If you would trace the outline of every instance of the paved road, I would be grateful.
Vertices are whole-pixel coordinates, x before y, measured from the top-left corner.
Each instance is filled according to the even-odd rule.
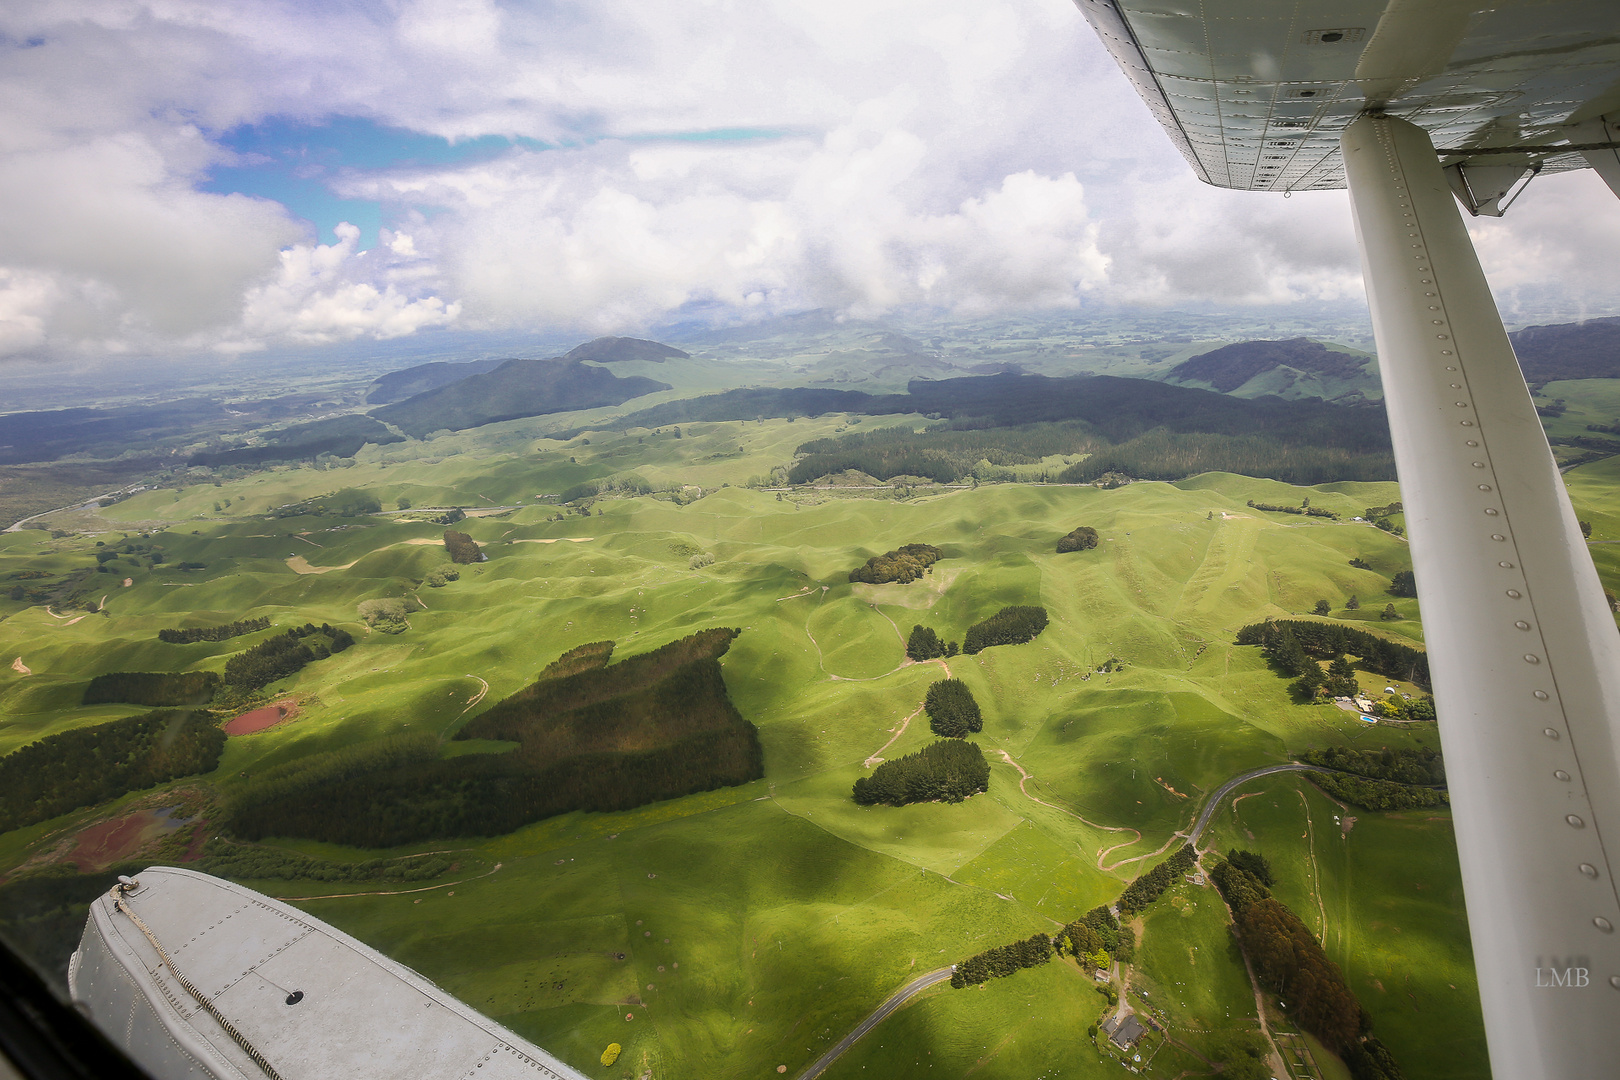
[[[887,999],[852,1031],[820,1057],[801,1076],[797,1080],[814,1080],[854,1043],[909,999],[928,987],[949,979],[953,972],[953,967],[945,967],[928,973],[913,980]]]
[[[1241,775],[1230,780],[1216,791],[1201,812],[1189,837],[1189,842],[1196,846],[1202,833],[1220,802],[1233,788],[1251,779],[1262,776],[1291,771],[1323,771],[1320,767],[1297,763],[1286,763],[1261,768]]]

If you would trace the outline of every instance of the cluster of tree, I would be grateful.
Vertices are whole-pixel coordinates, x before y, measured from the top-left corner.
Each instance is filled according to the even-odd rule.
[[[434,523],[447,526],[456,524],[465,519],[467,515],[461,507],[452,507],[447,511],[429,519]]]
[[[1391,693],[1378,700],[1373,702],[1372,712],[1374,716],[1399,721],[1422,722],[1434,722],[1437,718],[1432,695],[1425,695],[1421,698],[1407,699],[1400,695]]]
[[[989,767],[978,744],[948,737],[917,752],[879,765],[870,776],[856,779],[853,790],[854,801],[860,805],[884,804],[897,806],[926,801],[958,802],[988,789]]]
[[[1406,570],[1396,572],[1388,589],[1389,594],[1399,597],[1416,598],[1418,594],[1416,588],[1414,571]]]
[[[175,629],[169,628],[161,629],[158,633],[159,640],[167,643],[186,644],[203,641],[214,642],[226,640],[234,637],[268,628],[271,624],[269,617],[258,617],[210,627]]]
[[[959,679],[950,678],[930,684],[926,694],[924,707],[929,717],[930,728],[936,735],[959,738],[982,730],[983,724],[980,708],[966,684]]]
[[[392,859],[372,859],[359,862],[340,862],[318,859],[284,849],[244,845],[213,838],[205,844],[198,868],[211,874],[238,881],[283,880],[309,880],[327,882],[409,882],[429,880],[441,876],[452,867],[452,860],[441,855],[410,856]]]
[[[509,753],[438,758],[435,739],[393,741],[372,750],[269,775],[248,786],[232,813],[233,827],[244,836],[286,835],[376,848],[428,839],[498,835],[549,816],[572,811],[612,811],[753,780],[763,775],[763,759],[756,729],[738,714],[727,693],[718,659],[739,631],[717,627],[607,667],[605,642],[567,656],[547,675],[473,719],[454,736],[458,739],[494,739],[518,743]]]
[[[989,618],[970,627],[965,634],[962,650],[964,654],[973,655],[993,646],[1025,643],[1032,640],[1048,626],[1048,615],[1043,606],[1007,606]]]
[[[1122,925],[1106,905],[1101,905],[1065,926],[1054,939],[1054,944],[1061,955],[1066,954],[1099,968],[1106,967],[1112,958],[1128,963],[1134,956],[1135,934],[1129,926]]]
[[[1250,499],[1247,503],[1248,507],[1264,511],[1277,512],[1326,518],[1336,520],[1339,515],[1335,512],[1317,507],[1311,507],[1307,496],[1301,506],[1283,505],[1260,503]]]
[[[1305,1029],[1350,1063],[1355,1080],[1400,1080],[1401,1072],[1385,1049],[1374,1040],[1363,1041],[1372,1021],[1355,997],[1340,968],[1327,957],[1316,937],[1294,913],[1273,897],[1264,881],[1229,857],[1211,870],[1211,877],[1233,911],[1238,941],[1261,983],[1287,1001],[1289,1014]]]
[[[1306,675],[1306,666],[1316,667],[1311,658],[1330,659],[1346,653],[1359,657],[1361,668],[1393,678],[1405,680],[1427,689],[1430,685],[1427,653],[1409,645],[1390,641],[1352,626],[1303,620],[1270,620],[1243,627],[1237,634],[1236,645],[1260,645],[1268,657],[1286,674],[1296,677]]]
[[[955,656],[959,650],[957,643],[942,641],[936,632],[931,628],[919,624],[914,626],[907,641],[906,654],[911,660],[920,662],[936,658]]]
[[[922,577],[935,562],[944,557],[941,549],[928,544],[912,543],[893,551],[869,558],[864,565],[849,572],[849,581],[875,584],[890,583],[908,583]]]
[[[396,598],[373,598],[360,602],[357,606],[357,614],[371,629],[388,634],[399,634],[409,629],[408,614],[420,608],[414,599]]]
[[[453,563],[466,564],[481,562],[485,558],[480,547],[468,534],[446,528],[443,535],[443,543]]]
[[[1051,938],[1046,933],[1036,933],[1028,939],[992,948],[968,958],[955,966],[950,982],[954,989],[981,984],[992,978],[1006,977],[1024,969],[1042,965],[1050,961],[1055,951]]]
[[[581,645],[564,653],[540,672],[536,681],[564,677],[605,667],[609,663],[616,644],[610,640]]]
[[[219,674],[211,672],[153,673],[143,672],[113,672],[91,678],[82,698],[83,705],[125,703],[157,707],[199,707],[211,701],[220,683]]]
[[[318,627],[308,623],[270,638],[228,659],[225,666],[224,681],[241,692],[255,690],[297,672],[310,663],[344,651],[355,643],[354,638],[345,630],[323,623]]]
[[[1117,902],[1117,908],[1123,914],[1133,914],[1145,909],[1197,863],[1197,853],[1191,844],[1185,844],[1167,859],[1133,881],[1125,890]]]
[[[208,712],[158,711],[101,725],[53,734],[0,758],[0,834],[180,777],[213,771],[227,738]]]
[[[1348,565],[1358,569],[1373,570],[1373,567],[1363,559],[1358,556],[1348,560]]]
[[[1439,789],[1312,771],[1308,777],[1328,795],[1371,811],[1385,811],[1430,808],[1449,805],[1449,793]]]
[[[1369,507],[1364,510],[1365,519],[1380,529],[1398,536],[1404,535],[1404,527],[1395,524],[1390,518],[1403,512],[1402,502],[1397,501],[1382,507]]]
[[[1077,551],[1094,549],[1098,546],[1099,538],[1095,529],[1088,526],[1080,526],[1064,536],[1058,542],[1056,548],[1057,553],[1067,553]]]
[[[652,484],[636,473],[628,473],[613,477],[586,481],[567,488],[559,495],[558,500],[563,503],[602,496],[633,497],[651,494],[655,490]]]
[[[445,586],[448,582],[458,580],[460,575],[459,570],[453,564],[445,566],[438,567],[431,571],[424,580],[427,586],[433,588],[440,588]]]
[[[304,515],[339,516],[361,516],[381,511],[381,501],[374,495],[361,489],[345,488],[328,494],[279,507],[274,512],[275,517],[288,517]]]
[[[1446,783],[1443,755],[1429,747],[1392,749],[1386,748],[1379,751],[1359,750],[1342,747],[1331,747],[1321,750],[1310,750],[1300,757],[1306,763],[1337,771],[1404,784],[1437,785]]]

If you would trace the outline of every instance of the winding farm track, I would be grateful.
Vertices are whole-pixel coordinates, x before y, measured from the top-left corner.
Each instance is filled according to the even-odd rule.
[[[1091,821],[1065,807],[1048,802],[1028,792],[1026,782],[1034,778],[1005,750],[1000,750],[1001,757],[1020,774],[1020,792],[1034,802],[1073,817],[1090,827],[1105,831],[1134,833],[1134,839],[1098,852],[1098,869],[1107,869],[1102,866],[1102,859],[1109,852],[1139,841],[1142,835],[1138,830],[1128,827],[1105,826]]]
[[[799,1076],[797,1080],[814,1080],[853,1044],[889,1015],[911,998],[925,989],[949,979],[953,972],[953,967],[944,967],[920,976],[908,983],[888,998],[853,1030],[814,1062]]]
[[[1202,833],[1222,799],[1234,788],[1251,779],[1262,776],[1293,771],[1332,771],[1300,763],[1291,762],[1260,768],[1240,775],[1230,780],[1220,787],[1208,801],[1201,812],[1188,838],[1189,842],[1196,846]]]

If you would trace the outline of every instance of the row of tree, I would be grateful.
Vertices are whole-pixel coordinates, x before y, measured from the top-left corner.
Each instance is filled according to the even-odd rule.
[[[942,550],[932,545],[912,543],[895,550],[869,558],[864,565],[849,572],[849,581],[875,584],[890,583],[908,583],[922,577],[935,562],[944,557]]]
[[[239,844],[215,838],[205,844],[198,868],[214,875],[238,881],[285,880],[309,880],[325,882],[365,882],[374,881],[409,882],[429,880],[441,876],[452,867],[452,859],[439,855],[343,862],[318,859],[281,848],[270,848]]]
[[[159,640],[167,643],[186,644],[204,641],[215,642],[266,629],[272,624],[268,616],[246,619],[211,627],[161,629],[158,633]]]
[[[296,673],[308,664],[346,650],[355,643],[354,637],[345,630],[323,623],[318,627],[308,623],[265,640],[228,659],[225,666],[224,681],[240,691],[252,691]]]
[[[1197,863],[1197,853],[1191,843],[1184,845],[1165,860],[1131,882],[1115,905],[1122,914],[1130,915],[1144,910]]]
[[[970,655],[977,654],[986,648],[1001,645],[1027,643],[1040,634],[1049,623],[1046,608],[1038,606],[1007,606],[989,618],[972,626],[967,630],[962,647],[963,653]]]
[[[220,676],[213,671],[173,673],[133,672],[116,672],[99,675],[91,679],[82,698],[82,704],[128,703],[152,707],[201,707],[211,701],[220,683]]]
[[[1059,539],[1056,548],[1056,553],[1067,553],[1077,551],[1094,549],[1098,546],[1099,540],[1098,534],[1095,529],[1089,526],[1080,526]]]
[[[0,758],[0,834],[179,777],[214,771],[227,738],[208,712],[160,711],[51,735]]]
[[[1134,956],[1135,935],[1131,928],[1120,923],[1107,905],[1101,905],[1063,927],[1054,940],[1060,955],[1067,954],[1089,963],[1098,968],[1107,967],[1111,958],[1128,963]]]
[[[958,738],[981,731],[983,727],[981,711],[970,690],[961,679],[950,678],[930,684],[925,697],[924,708],[929,718],[931,730],[937,735]]]
[[[1279,512],[1297,515],[1303,515],[1337,520],[1339,515],[1332,511],[1318,507],[1311,507],[1308,496],[1300,506],[1259,503],[1253,500],[1247,502],[1247,507],[1270,512]]]
[[[1330,796],[1372,811],[1385,811],[1430,808],[1449,805],[1449,795],[1446,791],[1428,787],[1407,785],[1384,780],[1367,779],[1323,772],[1312,772],[1307,775],[1321,789]]]
[[[955,642],[943,641],[932,628],[918,624],[914,626],[907,641],[906,654],[911,660],[918,662],[957,655],[960,646]]]
[[[1359,657],[1363,668],[1389,677],[1406,680],[1428,689],[1430,683],[1426,652],[1412,646],[1387,640],[1364,630],[1338,623],[1326,623],[1303,620],[1268,620],[1241,628],[1236,637],[1237,645],[1259,645],[1270,659],[1287,674],[1298,677],[1306,674],[1306,665],[1315,666],[1311,658],[1330,659],[1347,653]]]
[[[1052,939],[1046,933],[1036,933],[1026,940],[995,947],[970,957],[956,965],[950,981],[954,988],[983,984],[991,978],[1005,977],[1024,969],[1042,965],[1050,961],[1055,953]]]
[[[860,805],[884,804],[897,806],[926,801],[958,802],[988,789],[989,767],[978,744],[958,739],[943,739],[916,752],[879,765],[869,777],[857,778],[853,788],[853,800]]]
[[[1443,754],[1428,747],[1372,750],[1360,750],[1335,746],[1320,750],[1310,750],[1300,756],[1303,762],[1342,772],[1404,784],[1427,785],[1443,785],[1446,781]]]
[[[1323,1041],[1349,1065],[1356,1080],[1401,1080],[1402,1073],[1386,1049],[1374,1039],[1365,1039],[1372,1022],[1347,983],[1340,968],[1327,957],[1318,940],[1294,913],[1273,897],[1266,883],[1245,867],[1237,851],[1212,869],[1211,877],[1233,911],[1239,944],[1262,984],[1288,1002],[1288,1011],[1301,1027]]]

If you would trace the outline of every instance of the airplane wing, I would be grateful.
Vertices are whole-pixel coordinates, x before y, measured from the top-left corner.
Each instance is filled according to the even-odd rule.
[[[1260,191],[1350,189],[1424,622],[1491,1061],[1495,1075],[1522,1080],[1613,1075],[1620,1047],[1620,899],[1610,845],[1620,846],[1620,636],[1457,204],[1474,214],[1500,214],[1535,173],[1591,166],[1620,194],[1620,9],[1610,0],[1397,0],[1343,3],[1314,0],[1075,0],[1200,178],[1217,186]]]

